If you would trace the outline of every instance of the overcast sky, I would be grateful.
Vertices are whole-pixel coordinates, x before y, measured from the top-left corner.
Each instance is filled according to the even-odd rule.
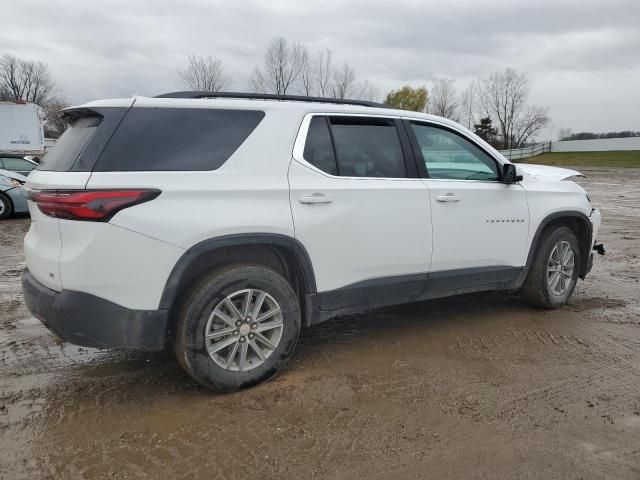
[[[384,92],[405,85],[428,85],[439,76],[454,77],[459,91],[473,79],[509,67],[529,73],[532,85],[530,103],[549,107],[555,133],[562,126],[578,131],[640,130],[640,0],[575,0],[407,1],[369,0],[353,1],[309,0],[221,1],[205,0],[174,2],[155,0],[64,1],[38,0],[4,0],[0,33],[0,52],[46,62],[67,100],[75,104],[98,98],[159,94],[184,88],[176,71],[184,67],[188,53],[219,56],[233,79],[233,89],[246,90],[254,65],[261,63],[265,47],[274,35],[301,41],[312,51],[331,48],[336,61],[350,63],[361,80],[367,79]]]

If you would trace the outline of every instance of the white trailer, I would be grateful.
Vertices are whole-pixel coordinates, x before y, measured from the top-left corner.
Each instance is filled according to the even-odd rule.
[[[39,108],[36,104],[28,103],[0,102],[0,153],[40,155],[44,154],[45,147],[44,140],[43,124],[40,115]]]

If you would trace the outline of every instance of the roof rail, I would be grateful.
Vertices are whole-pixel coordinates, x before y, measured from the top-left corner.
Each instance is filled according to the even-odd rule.
[[[389,108],[389,106],[380,103],[360,100],[330,98],[306,96],[255,93],[237,92],[218,92],[196,91],[180,91],[158,95],[153,98],[171,98],[192,99],[215,98],[225,98],[244,99],[292,101],[341,104],[354,105],[379,108]]]

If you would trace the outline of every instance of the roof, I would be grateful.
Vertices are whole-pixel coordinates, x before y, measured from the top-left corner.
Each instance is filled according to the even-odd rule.
[[[173,108],[216,108],[288,112],[301,116],[308,114],[362,115],[391,117],[427,121],[456,130],[472,137],[487,150],[493,152],[505,161],[501,154],[482,139],[458,123],[447,118],[419,112],[391,108],[385,105],[368,102],[364,102],[349,100],[339,101],[315,97],[272,96],[267,94],[243,94],[231,93],[222,95],[215,92],[177,92],[154,97],[140,97],[98,100],[65,109],[65,111],[83,108],[120,107]],[[235,95],[241,95],[240,99]]]
[[[366,115],[389,116],[428,120],[460,129],[462,126],[446,118],[418,112],[396,109],[379,103],[345,99],[334,99],[315,97],[225,92],[176,92],[153,97],[141,97],[98,100],[65,109],[70,110],[81,108],[116,107],[129,107],[134,105],[138,107],[175,107],[179,108],[190,107],[202,108],[214,106],[220,108],[238,109],[285,110],[301,114],[312,113],[359,114]]]

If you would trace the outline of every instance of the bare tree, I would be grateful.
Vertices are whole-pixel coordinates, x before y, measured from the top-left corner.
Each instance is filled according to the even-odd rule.
[[[375,102],[379,101],[381,96],[379,88],[375,85],[371,83],[367,80],[358,85],[357,89],[356,98],[363,100]]]
[[[529,82],[526,74],[517,72],[512,69],[507,69],[503,72],[497,72],[480,81],[478,85],[478,99],[484,115],[489,116],[496,121],[504,148],[508,149],[520,147],[536,134],[540,129],[548,125],[550,121],[548,114],[548,109],[539,107],[530,107],[527,103],[529,88]]]
[[[348,98],[356,98],[372,100],[379,98],[379,90],[368,81],[358,82],[353,68],[346,62],[339,68],[334,66],[332,50],[328,49],[321,51],[316,54],[308,51],[306,47],[296,42],[290,42],[283,38],[279,37],[273,39],[265,52],[263,68],[256,67],[250,81],[251,88],[256,92],[282,94],[298,92],[304,95],[343,99]]]
[[[314,67],[308,51],[305,47],[301,47],[301,63],[300,80],[302,93],[307,96],[311,96],[315,94],[316,79],[314,73]]]
[[[34,103],[43,106],[50,100],[54,87],[48,68],[43,62],[22,60],[12,55],[5,54],[0,60],[0,99],[16,101],[20,100]]]
[[[476,106],[476,84],[474,80],[462,93],[460,98],[459,121],[469,129],[472,129],[476,122],[475,118]]]
[[[256,67],[253,75],[250,81],[251,86],[255,91],[265,93],[286,94],[293,89],[302,69],[304,48],[298,43],[290,43],[281,36],[272,40],[265,53],[263,69]]]
[[[558,132],[558,136],[560,141],[568,139],[571,136],[573,132],[571,128],[560,128]]]
[[[526,106],[521,115],[517,118],[513,132],[513,148],[519,148],[525,144],[536,135],[539,131],[550,123],[550,119],[548,115],[549,109],[545,107],[530,106]]]
[[[435,81],[434,85],[430,91],[430,95],[428,107],[429,113],[457,121],[458,104],[456,99],[455,80],[452,78],[440,78]]]
[[[351,67],[346,63],[340,68],[334,69],[332,75],[332,80],[331,91],[333,98],[342,99],[349,98],[355,93],[356,81],[355,73]]]
[[[313,72],[318,95],[322,97],[326,97],[331,94],[332,86],[332,74],[333,70],[332,59],[332,51],[329,49],[319,52],[314,61],[313,66]]]
[[[44,122],[44,129],[45,137],[50,138],[59,138],[69,125],[61,116],[61,110],[70,105],[62,96],[54,94],[52,98],[42,108],[42,114]]]
[[[41,107],[41,115],[44,121],[45,136],[56,138],[62,134],[69,125],[60,118],[59,111],[68,105],[57,90],[51,78],[47,65],[39,61],[27,61],[8,54],[0,58],[0,100],[21,101],[35,103]]]
[[[191,89],[197,91],[208,91],[212,92],[221,91],[228,89],[231,83],[231,77],[225,73],[222,61],[216,57],[208,56],[204,57],[193,55],[193,54],[188,57],[187,67],[183,70],[178,72],[185,84]]]

